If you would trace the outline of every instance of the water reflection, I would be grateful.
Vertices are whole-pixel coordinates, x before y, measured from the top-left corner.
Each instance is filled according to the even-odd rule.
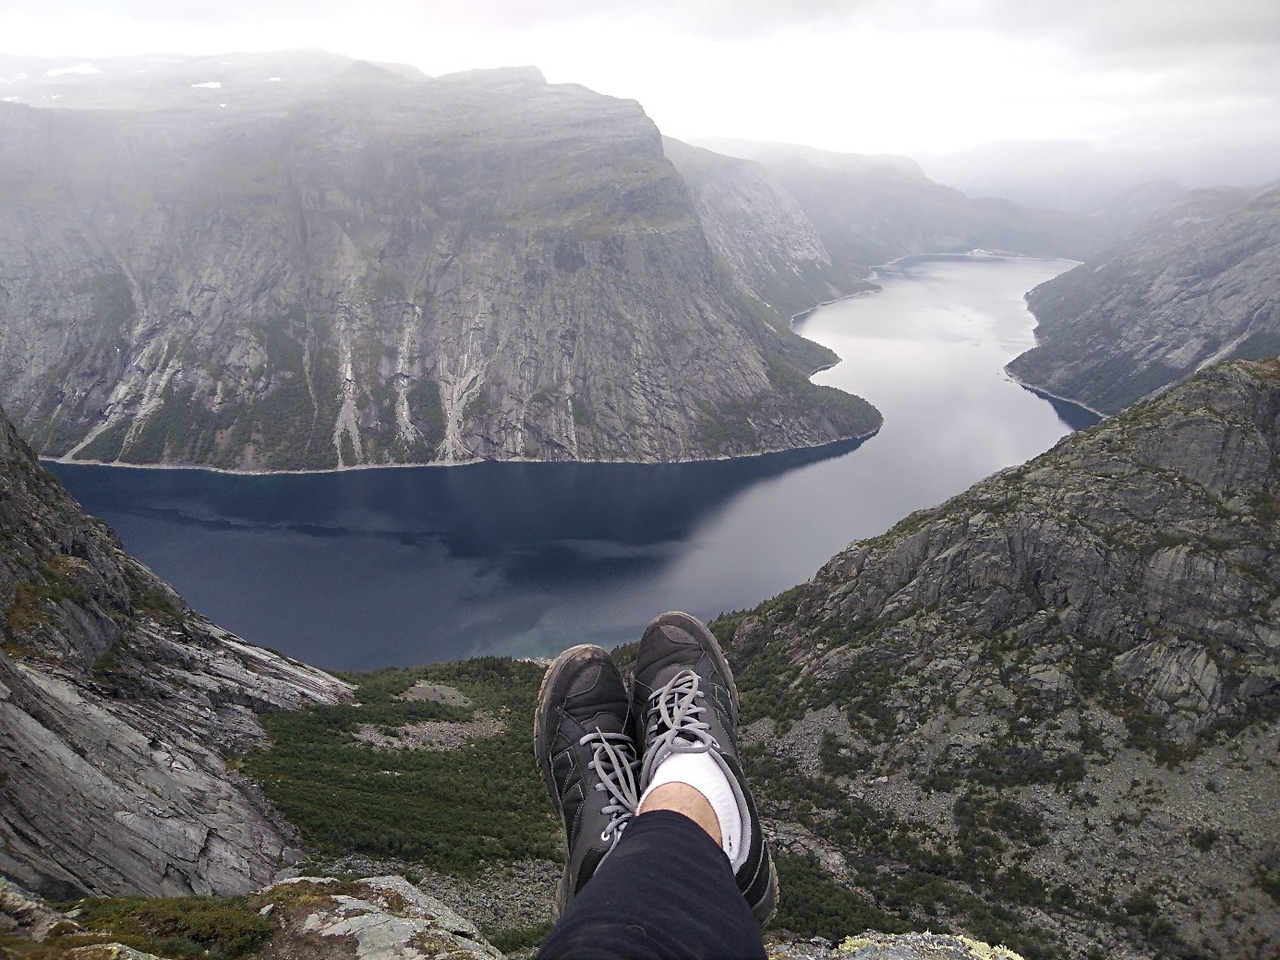
[[[512,639],[535,629],[557,603],[645,583],[674,561],[704,526],[745,490],[755,484],[856,450],[858,440],[818,448],[737,460],[654,466],[623,464],[478,464],[449,469],[415,468],[269,477],[54,464],[54,469],[89,512],[108,518],[131,550],[172,581],[195,607],[241,635],[324,665],[356,668],[455,657],[490,649],[509,649]],[[527,653],[547,652],[559,642],[555,630],[541,630],[520,648]],[[638,623],[630,621],[594,634],[619,642],[629,638]]]

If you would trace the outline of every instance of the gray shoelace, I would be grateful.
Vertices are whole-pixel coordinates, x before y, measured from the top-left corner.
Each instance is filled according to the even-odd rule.
[[[594,791],[607,791],[610,801],[602,809],[602,813],[611,818],[601,834],[601,840],[607,842],[618,837],[638,808],[639,796],[635,774],[639,762],[635,757],[633,740],[625,733],[605,732],[598,729],[583,736],[578,743],[582,745],[593,744],[593,757],[587,766],[598,775],[599,781],[594,787]]]
[[[709,724],[699,719],[707,708],[698,702],[700,695],[700,678],[694,671],[686,670],[676,674],[664,685],[653,692],[650,697],[645,739],[646,745],[641,774],[641,784],[649,784],[657,765],[671,753],[704,753],[719,745],[709,732]]]

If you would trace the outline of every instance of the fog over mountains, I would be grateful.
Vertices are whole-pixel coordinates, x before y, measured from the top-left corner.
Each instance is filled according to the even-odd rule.
[[[663,139],[638,104],[546,82],[532,67],[427,78],[409,68],[377,66],[317,52],[211,58],[121,58],[62,66],[8,57],[2,173],[0,260],[7,265],[0,307],[0,399],[42,454],[111,462],[201,464],[232,469],[320,469],[379,463],[463,462],[475,459],[689,460],[810,446],[873,432],[880,418],[865,402],[809,383],[806,375],[835,357],[789,331],[790,314],[863,288],[871,266],[903,255],[988,248],[1029,255],[1083,257],[1099,249],[1107,232],[1092,220],[965,196],[928,180],[912,161],[782,152],[755,166]]]

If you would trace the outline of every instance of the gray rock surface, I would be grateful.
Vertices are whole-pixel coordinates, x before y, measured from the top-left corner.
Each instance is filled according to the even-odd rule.
[[[259,956],[264,960],[284,960],[302,955],[317,960],[423,960],[440,957],[461,958],[497,958],[503,956],[482,937],[475,925],[397,875],[362,879],[354,885],[315,878],[299,878],[276,885],[259,896],[280,929]]]
[[[33,940],[42,940],[61,917],[38,898],[6,880],[0,878],[0,935],[16,935]]]
[[[812,581],[721,627],[732,632],[732,656],[748,709],[764,717],[746,730],[746,741],[791,777],[834,782],[838,805],[819,786],[800,787],[801,804],[780,772],[765,778],[762,809],[782,849],[809,856],[872,902],[905,895],[888,878],[948,876],[951,923],[968,925],[965,892],[1011,911],[1026,936],[1117,956],[1267,957],[1280,948],[1280,915],[1274,893],[1280,874],[1280,560],[1280,360],[1223,364],[1060,444],[1024,466],[1000,472],[939,507],[916,513],[882,536],[852,544],[823,567]]]
[[[498,70],[428,79],[355,63],[342,72],[268,95],[228,95],[227,107],[82,111],[0,103],[0,169],[9,187],[0,203],[0,401],[41,454],[114,462],[206,464],[229,469],[325,469],[363,464],[496,459],[676,461],[806,447],[873,432],[881,421],[868,403],[807,381],[815,349],[741,295],[721,269],[683,179],[663,154],[661,136],[638,104],[544,81],[536,69]],[[130,82],[106,72],[83,80],[125,101],[137,104]]]
[[[1280,353],[1280,184],[1254,192],[1222,189],[1190,192],[1150,218],[1115,248],[1034,289],[1027,300],[1037,319],[1037,346],[1009,363],[1008,370],[1031,386],[1110,415],[1208,365],[1230,359],[1263,359]]]
[[[833,949],[831,957],[847,957],[853,960],[1022,960],[1020,955],[1000,945],[993,945],[967,937],[941,934],[921,933],[890,935],[870,931],[862,935],[848,937]]]
[[[263,733],[254,711],[296,709],[306,703],[335,703],[349,696],[349,686],[317,670],[245,643],[194,614],[169,587],[126,553],[105,525],[84,515],[52,475],[43,469],[0,412],[0,626],[0,874],[31,890],[56,898],[141,892],[158,895],[243,892],[269,881],[281,860],[293,856],[289,829],[236,773],[227,756],[262,743]]]

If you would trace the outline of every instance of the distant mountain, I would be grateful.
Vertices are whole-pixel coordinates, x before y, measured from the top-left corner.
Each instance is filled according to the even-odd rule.
[[[1034,289],[1027,301],[1037,320],[1038,346],[1012,361],[1007,369],[1033,387],[1106,413],[1114,413],[1216,361],[1235,358],[1259,359],[1280,354],[1280,188],[1280,183],[1256,192],[1234,189],[1203,190],[1185,195],[1149,219],[1117,247]]]
[[[1089,212],[1089,216],[1114,243],[1124,239],[1145,221],[1189,192],[1187,188],[1175,182],[1166,180],[1144,181],[1100,199]]]
[[[82,57],[37,57],[0,54],[0,100],[44,108],[143,111],[202,111],[211,115],[229,109],[240,113],[279,114],[309,91],[323,93],[327,85],[362,62],[353,58],[320,50],[295,50],[277,53],[234,53],[210,56],[171,55],[123,56],[87,59]],[[426,76],[410,66],[395,64],[369,65],[408,79],[426,80]]]
[[[664,137],[664,151],[689,186],[704,230],[719,260],[742,294],[753,298],[787,318],[820,303],[875,287],[861,278],[866,272],[864,265],[837,267],[822,235],[796,199],[760,163],[720,154]]]
[[[283,858],[296,857],[290,830],[228,763],[227,755],[264,744],[265,736],[255,713],[349,699],[347,685],[321,672],[242,642],[191,611],[172,589],[129,555],[103,523],[87,517],[20,439],[0,410],[0,807],[0,875],[53,899],[138,892],[157,895],[245,893],[270,881]]]
[[[815,227],[838,273],[856,277],[866,276],[870,268],[909,255],[927,253],[960,253],[978,249],[1012,252],[1025,255],[1082,259],[1101,250],[1105,239],[1101,227],[1088,218],[1059,211],[1029,209],[1001,199],[971,199],[959,191],[928,179],[917,162],[905,157],[843,154],[792,145],[709,139],[707,146],[760,163],[774,182],[792,196]]]
[[[810,582],[712,626],[729,646],[748,721],[748,769],[778,850],[784,891],[802,889],[834,914],[799,903],[784,922],[821,928],[842,911],[874,929],[959,929],[1034,957],[1092,956],[1258,958],[1280,950],[1280,805],[1276,792],[1280,722],[1280,360],[1223,364],[1060,444],[1029,463],[994,475],[939,507],[915,513],[882,536],[854,543],[827,563]]]
[[[637,104],[546,81],[531,67],[430,78],[315,52],[109,61],[47,66],[38,78],[9,83],[18,99],[105,109],[37,109],[19,102],[0,105],[0,398],[42,455],[119,462],[209,465],[233,469],[321,469],[363,464],[500,459],[673,461],[812,446],[876,431],[881,418],[868,403],[806,380],[834,355],[792,334],[776,312],[742,293],[722,271],[684,182],[663,154],[661,136]]]
[[[930,177],[973,196],[998,196],[1027,206],[1059,210],[1090,216],[1107,207],[1113,199],[1150,183],[1177,183],[1185,189],[1228,186],[1252,189],[1280,177],[1280,145],[1261,130],[1248,144],[1205,142],[1180,148],[1140,149],[1116,149],[1087,141],[1000,141],[950,153],[923,153],[916,156]]]

